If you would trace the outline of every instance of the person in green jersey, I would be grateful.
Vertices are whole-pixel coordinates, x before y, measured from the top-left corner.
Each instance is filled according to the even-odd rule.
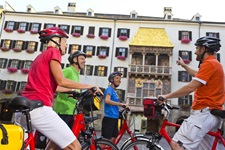
[[[58,92],[53,106],[53,110],[67,123],[71,129],[74,122],[73,118],[74,112],[76,105],[77,100],[71,97],[70,98],[68,94],[65,94]],[[79,74],[80,70],[84,68],[86,60],[86,55],[85,53],[80,51],[76,51],[69,56],[68,60],[70,64],[70,66],[68,67],[63,69],[63,71],[64,77],[72,80],[78,82],[80,82]],[[61,87],[57,87],[57,91],[63,91],[67,92],[68,89],[64,89]],[[80,92],[80,90],[76,90],[79,92]],[[74,90],[73,88],[72,90]]]

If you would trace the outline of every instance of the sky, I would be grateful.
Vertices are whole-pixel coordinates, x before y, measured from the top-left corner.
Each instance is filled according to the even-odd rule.
[[[13,7],[15,11],[26,11],[26,7],[30,4],[33,6],[36,11],[54,11],[54,7],[59,6],[62,11],[67,11],[67,6],[69,2],[76,2],[76,12],[86,12],[90,7],[95,13],[118,14],[122,14],[129,15],[131,11],[135,10],[140,16],[163,17],[163,11],[164,7],[172,7],[173,18],[187,19],[191,19],[194,15],[198,13],[202,16],[200,21],[206,21],[225,22],[225,15],[224,0],[212,0],[214,1],[208,0],[4,0],[0,0],[0,5],[5,6],[5,1]]]

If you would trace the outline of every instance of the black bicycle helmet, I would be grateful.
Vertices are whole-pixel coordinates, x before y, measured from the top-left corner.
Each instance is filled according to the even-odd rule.
[[[82,55],[86,58],[86,54],[83,52],[78,50],[78,51],[73,52],[68,58],[69,63],[71,64],[75,63],[73,60],[74,58],[79,56]]]
[[[113,83],[113,78],[116,76],[120,76],[124,75],[120,72],[116,71],[116,72],[111,73],[108,78],[108,81],[111,83]]]
[[[213,52],[217,52],[219,51],[221,46],[220,43],[220,39],[215,37],[205,36],[206,37],[202,37],[197,40],[195,44],[195,46],[204,46],[208,48],[209,50],[209,51]]]

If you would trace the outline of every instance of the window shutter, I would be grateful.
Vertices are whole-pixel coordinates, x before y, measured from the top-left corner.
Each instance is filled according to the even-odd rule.
[[[118,69],[118,67],[114,67],[114,71],[115,73]]]
[[[35,51],[37,51],[38,43],[39,42],[35,42]]]
[[[47,26],[47,25],[45,22],[44,27],[45,30]]]
[[[220,39],[220,37],[219,33],[216,33],[218,39],[219,37]]]
[[[20,84],[22,83],[18,82],[17,81],[16,91],[19,91],[20,89]]]
[[[182,55],[182,51],[179,50],[179,57],[183,56]]]
[[[0,80],[0,84],[1,82],[0,86],[0,90],[5,90],[6,82],[7,81]]]
[[[72,26],[71,34],[75,32],[74,31],[75,26]]]
[[[82,47],[81,45],[78,45],[78,50],[80,51]]]
[[[127,76],[127,68],[124,68],[124,72],[123,77],[126,78]]]
[[[93,75],[93,70],[94,66],[90,66],[90,74],[88,75]]]
[[[67,32],[66,30],[67,34],[69,34],[70,28],[69,24],[68,26],[67,24]]]
[[[15,48],[16,41],[15,40],[11,40],[10,47],[11,49]]]
[[[1,40],[1,48],[3,46],[4,40]]]
[[[115,57],[119,56],[119,48],[117,46],[116,50]]]
[[[18,22],[14,22],[14,30],[17,30],[19,28],[19,24],[21,23]]]
[[[28,31],[31,31],[33,23],[29,23],[28,27]]]
[[[86,50],[87,46],[85,44],[83,47],[83,52],[86,53]]]
[[[70,44],[69,47],[68,55],[69,53],[70,55],[72,48],[72,46],[74,45]]]
[[[96,56],[98,56],[100,51],[100,47],[98,45],[97,49],[97,53]]]
[[[98,74],[98,66],[95,66],[95,68],[94,75],[97,76]]]
[[[26,31],[29,31],[29,24],[31,23],[26,23]]]
[[[106,56],[109,56],[109,47],[106,47]]]
[[[181,81],[181,71],[178,71],[178,81]]]
[[[189,83],[192,79],[192,76],[187,73],[189,77],[188,81]]]
[[[81,28],[80,34],[83,35],[83,31],[84,27],[82,25]]]
[[[122,101],[125,102],[125,90],[122,90]]]
[[[102,28],[99,28],[99,36],[103,35],[102,34]]]
[[[39,23],[38,31],[39,30],[40,32],[41,27],[41,23]]]
[[[7,28],[8,22],[7,20],[5,23],[4,29]]]
[[[117,33],[117,37],[121,36],[120,35],[121,29],[118,29]]]
[[[130,33],[130,29],[127,29],[127,36],[129,39]]]
[[[189,60],[192,61],[192,51],[187,52],[189,53]]]
[[[111,37],[111,28],[109,28],[109,35],[107,36]]]
[[[179,40],[181,40],[182,31],[178,31],[180,32],[177,34],[179,34],[178,39]]]
[[[95,55],[95,51],[96,47],[94,46],[93,45],[93,50],[92,55],[94,56]]]
[[[104,72],[104,76],[107,76],[107,73],[108,67],[105,67]]]
[[[189,38],[192,42],[192,33],[193,32],[189,31]]]
[[[81,69],[80,71],[80,75],[84,75],[84,69]]]
[[[127,57],[128,53],[128,48],[125,48],[125,57]]]
[[[206,32],[206,36],[209,36],[209,34],[210,33]]]
[[[16,84],[18,82],[14,81],[13,84],[12,91],[15,92]]]
[[[8,61],[8,59],[5,59],[3,69],[7,67],[6,66]]]
[[[24,45],[23,49],[26,50],[28,48],[28,44],[29,42],[28,41],[24,41],[23,45],[24,43],[23,47]]]
[[[220,53],[215,54],[217,55],[217,59],[220,63]]]
[[[24,68],[25,61],[24,60],[20,60],[19,62],[19,66],[18,69],[20,69]]]
[[[58,26],[60,29],[61,25],[61,24],[59,24]]]

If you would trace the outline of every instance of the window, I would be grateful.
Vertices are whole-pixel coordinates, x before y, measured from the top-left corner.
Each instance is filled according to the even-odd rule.
[[[85,74],[88,75],[92,75],[93,73],[93,66],[91,65],[86,65],[84,69],[81,70],[80,74],[85,75]]]
[[[83,35],[83,26],[72,26],[72,29],[71,34],[76,33],[81,34],[79,35]]]
[[[117,96],[119,97],[120,102],[125,102],[125,90],[120,89],[116,89]]]
[[[115,57],[120,56],[122,56],[127,57],[128,49],[128,48],[121,47],[117,47],[116,50]]]
[[[173,19],[172,18],[171,15],[168,15],[167,18],[169,20]]]
[[[184,60],[190,60],[191,62],[192,58],[192,52],[190,51],[180,50],[179,52],[179,56]]]
[[[35,50],[36,52],[36,48],[37,42],[31,41],[30,42],[29,40],[27,49],[31,50]]]
[[[220,38],[219,33],[213,32],[206,32],[206,36],[214,37],[219,38]]]
[[[23,46],[23,41],[17,40],[19,41],[15,41],[15,45],[14,48],[22,50]]]
[[[68,25],[57,25],[62,29],[68,34],[69,34],[69,32],[70,26]]]
[[[162,94],[162,90],[161,87],[157,87],[155,83],[155,82],[150,83],[148,82],[143,82],[141,87],[137,87],[136,90],[136,96],[139,97],[157,97],[157,96]]]
[[[0,68],[2,69],[6,68],[6,67],[8,60],[9,59],[4,58],[0,58]]]
[[[138,87],[136,90],[136,97],[141,97],[142,95],[142,88]]]
[[[41,51],[48,49],[47,48],[47,44],[41,43],[40,50]]]
[[[15,91],[16,82],[11,80],[10,80],[6,81],[6,83],[5,90],[9,90],[13,92]]]
[[[97,53],[98,57],[99,55],[104,56],[108,56],[109,52],[109,47],[98,47],[97,49]]]
[[[17,85],[17,90],[15,91],[20,91],[24,90],[25,86],[26,86],[26,82],[21,81],[23,82],[18,82]]]
[[[93,34],[94,36],[95,31],[95,27],[90,26],[88,32],[88,34]]]
[[[39,23],[32,23],[30,26],[30,31],[36,32],[36,33],[40,30],[41,26],[41,24]]]
[[[1,40],[1,48],[5,48],[10,49],[11,47],[11,42],[12,44],[11,40],[5,39],[6,40]]]
[[[92,12],[88,12],[87,16],[88,14],[88,16],[92,16]]]
[[[19,24],[19,28],[18,29],[23,31],[27,31],[28,23],[24,22],[22,22]]]
[[[111,28],[100,28],[99,32],[99,36],[106,36],[111,37]]]
[[[55,27],[56,25],[57,24],[47,23],[45,24],[44,25],[44,29],[52,27]]]
[[[131,18],[136,18],[136,14],[131,14]]]
[[[121,67],[115,67],[114,70],[115,71],[121,72],[123,74],[122,77],[125,78],[127,77],[127,68]]]
[[[95,71],[94,75],[99,76],[107,76],[107,67],[105,66],[95,66]]]
[[[59,10],[57,9],[55,9],[55,14],[58,14],[59,12]]]
[[[6,21],[5,26],[5,28],[12,30],[15,30],[16,28],[16,22],[12,21]]]
[[[81,50],[81,45],[75,44],[71,44],[70,43],[69,48],[68,54],[70,54],[76,51]]]
[[[129,104],[134,105],[134,101],[136,101],[132,98],[129,99]]]
[[[25,62],[24,60],[24,64],[22,68],[30,69],[31,63],[32,65],[32,61],[28,60],[26,60]]]
[[[188,105],[192,105],[192,95],[188,95],[183,97],[178,98],[178,104],[180,105],[184,105],[184,104]]]
[[[196,17],[195,19],[196,21],[200,21],[200,17]]]
[[[192,38],[192,32],[190,31],[179,31],[179,40],[186,39],[190,40],[191,42]]]
[[[10,59],[9,62],[8,67],[18,68],[19,66],[20,61],[17,59]]]
[[[95,53],[95,46],[91,46],[88,45],[84,46],[84,50],[82,50],[86,53],[87,57],[93,56]]]
[[[191,75],[190,75],[185,71],[178,71],[178,81],[183,82],[190,82],[192,79]]]
[[[117,33],[117,37],[124,36],[128,37],[129,39],[130,29],[120,28],[119,28]]]

